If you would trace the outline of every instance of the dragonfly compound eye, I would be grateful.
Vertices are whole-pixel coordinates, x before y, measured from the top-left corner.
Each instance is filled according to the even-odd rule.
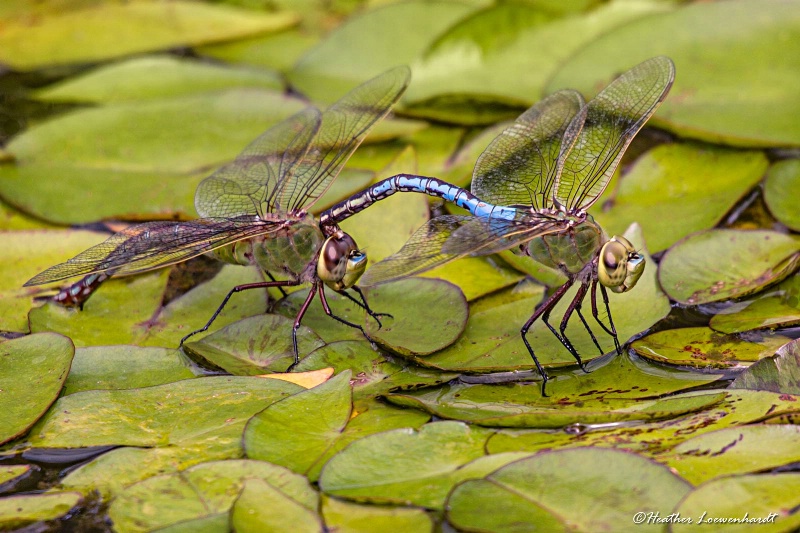
[[[645,261],[644,257],[638,253],[630,242],[623,237],[615,236],[601,247],[600,258],[598,265],[598,278],[601,284],[609,288],[614,292],[621,293],[630,290],[638,281],[644,271]]]
[[[327,285],[335,290],[339,291],[353,286],[363,273],[367,265],[366,253],[359,250],[354,240],[346,232],[329,237],[324,243],[319,256],[317,267],[317,274]]]

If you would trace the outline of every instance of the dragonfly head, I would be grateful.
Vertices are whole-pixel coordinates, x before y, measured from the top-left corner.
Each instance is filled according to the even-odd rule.
[[[367,254],[359,250],[353,238],[345,232],[338,231],[324,242],[317,262],[317,276],[330,287],[338,291],[352,287],[365,271],[367,264]]]
[[[628,240],[619,236],[614,236],[602,246],[598,263],[598,278],[600,283],[616,293],[623,293],[634,287],[643,273],[645,265],[645,259],[643,255],[639,254]]]

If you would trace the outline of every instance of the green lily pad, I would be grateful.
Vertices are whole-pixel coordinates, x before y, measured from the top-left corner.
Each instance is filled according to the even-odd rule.
[[[797,41],[786,41],[787,36],[795,34],[800,26],[800,18],[792,2],[770,2],[768,10],[760,3],[737,0],[723,3],[709,2],[686,4],[668,13],[640,18],[601,35],[571,57],[549,82],[547,92],[566,87],[573,87],[590,94],[619,73],[650,57],[664,55],[673,58],[677,72],[675,86],[652,122],[687,137],[739,146],[800,146],[800,127],[792,118],[800,113],[800,105],[792,88],[800,83],[798,64]]]
[[[6,492],[6,487],[10,486],[14,481],[26,476],[32,471],[32,465],[3,465],[0,469],[0,492]]]
[[[734,333],[766,328],[787,327],[800,323],[800,276],[793,275],[773,287],[769,292],[756,295],[752,300],[743,302],[721,311],[712,317],[709,324],[712,329],[725,333]]]
[[[44,333],[0,342],[0,360],[3,369],[0,378],[0,443],[5,443],[23,434],[41,417],[56,400],[67,377],[74,354],[74,346],[68,338],[56,334]]]
[[[51,520],[64,516],[82,500],[82,494],[73,492],[64,492],[62,493],[28,494],[11,496],[0,499],[0,526],[4,529],[17,529],[36,522]]]
[[[0,229],[4,232],[11,230],[15,231],[37,229],[54,229],[55,226],[51,224],[30,216],[0,200]],[[0,152],[0,161],[2,161],[3,152]]]
[[[634,518],[637,512],[652,509],[672,509],[691,489],[690,485],[663,466],[635,454],[621,451],[588,448],[547,452],[516,461],[478,480],[468,481],[457,486],[448,498],[447,509],[447,520],[458,528],[470,529],[477,528],[482,531],[536,530],[540,525],[556,525],[555,530],[574,531],[619,531]],[[636,524],[636,531],[663,531],[663,524]],[[484,512],[488,507],[499,512]]]
[[[466,257],[423,273],[420,277],[442,279],[458,286],[462,291],[467,301],[470,302],[521,281],[524,277],[516,271],[490,258],[476,257]]]
[[[195,51],[202,56],[206,56],[230,63],[237,63],[273,69],[282,72],[289,71],[300,58],[319,42],[321,36],[315,33],[309,33],[306,28],[299,28],[295,27],[276,33],[261,35],[234,41],[212,44],[195,47]]]
[[[162,348],[146,348],[122,345],[80,348],[76,350],[71,369],[64,386],[64,395],[88,390],[140,388],[174,382],[196,377],[178,350]]]
[[[477,464],[471,462],[484,456],[483,445],[491,433],[487,430],[468,426],[457,422],[437,422],[424,425],[419,431],[399,429],[368,436],[354,442],[330,459],[323,469],[319,481],[320,488],[329,495],[362,502],[414,505],[441,510],[448,491],[458,481],[483,475],[508,462],[509,457],[489,457]]]
[[[520,329],[541,301],[540,296],[477,312],[471,315],[464,333],[452,346],[431,356],[413,358],[416,363],[428,367],[451,371],[487,372],[536,368],[520,336]],[[635,288],[624,294],[609,294],[613,319],[621,342],[651,326],[669,312],[669,302],[657,286],[655,268],[649,267],[645,271]],[[558,366],[575,365],[575,360],[541,321],[537,319],[527,336],[543,366]],[[567,335],[585,362],[601,356],[577,316],[573,315],[568,325]],[[590,299],[588,294],[583,305],[584,312],[605,354],[614,349],[613,342],[591,317]],[[574,286],[555,307],[550,321],[557,327],[567,307],[578,290]],[[642,246],[641,234],[635,229],[625,235],[648,257]],[[601,297],[597,296],[601,319],[607,324]]]
[[[709,527],[736,533],[757,530],[763,532],[774,533],[796,531],[800,524],[800,514],[792,512],[800,503],[800,474],[792,473],[733,476],[707,482],[689,493],[674,511],[684,516],[694,518],[692,523],[671,524],[671,531],[683,533]]]
[[[528,427],[551,428],[565,427],[571,424],[604,424],[634,421],[650,421],[674,418],[685,414],[702,410],[718,403],[725,397],[724,392],[686,398],[669,398],[661,400],[645,400],[605,398],[601,400],[591,399],[568,405],[562,401],[556,405],[541,401],[541,394],[534,394],[531,400],[518,386],[513,389],[506,387],[485,387],[472,390],[454,386],[421,393],[393,394],[387,398],[396,405],[420,408],[440,418],[452,419],[489,427]],[[538,388],[528,385],[528,389]],[[515,398],[511,402],[507,398]]]
[[[118,495],[112,502],[109,511],[109,516],[118,531],[150,531],[186,521],[228,514],[245,486],[253,481],[266,484],[280,495],[271,493],[271,499],[279,498],[285,507],[289,501],[296,512],[298,507],[314,514],[318,504],[318,496],[306,479],[283,468],[266,462],[247,460],[232,460],[205,463],[176,474],[153,477],[131,486]],[[251,494],[238,512],[246,512]],[[253,490],[264,495],[263,487],[256,486]]]
[[[410,63],[419,56],[438,34],[473,11],[474,7],[466,3],[412,0],[412,1],[380,6],[345,22],[305,55],[288,75],[293,86],[316,101],[331,101],[333,96],[342,93],[390,65]]]
[[[245,424],[251,416],[273,402],[297,392],[303,388],[286,381],[248,377],[217,376],[191,379],[142,389],[90,391],[75,393],[59,399],[56,405],[32,430],[29,437],[30,446],[41,448],[63,448],[116,445],[147,446],[165,446],[185,444],[210,438],[218,442],[226,440],[237,445]]]
[[[279,90],[283,88],[279,76],[269,71],[226,67],[170,56],[155,55],[139,57],[97,68],[91,72],[62,81],[34,92],[32,96],[38,100],[102,103],[114,103],[159,98],[185,96],[191,94],[224,90],[236,87],[244,87]]]
[[[493,5],[476,12],[454,24],[431,45],[423,56],[413,63],[414,81],[408,92],[409,111],[413,114],[463,124],[487,124],[502,118],[512,118],[543,95],[545,85],[557,68],[579,48],[599,35],[627,22],[670,9],[662,3],[652,2],[611,2],[597,7],[586,13],[579,13],[557,19],[539,6],[517,3]]]
[[[0,265],[0,330],[23,332],[29,331],[28,314],[32,306],[33,298],[42,292],[42,288],[22,287],[23,283],[45,268],[102,241],[105,236],[94,232],[75,230],[64,231],[54,230],[43,230],[39,231],[24,231],[0,232],[0,244],[6,252],[6,258]]]
[[[19,70],[31,70],[45,66],[77,62],[90,62],[139,52],[220,41],[286,28],[297,21],[296,15],[288,13],[258,13],[220,5],[212,5],[178,0],[169,4],[138,2],[119,4],[91,4],[82,8],[52,11],[32,20],[24,17],[7,21],[0,42],[0,61]]]
[[[795,340],[779,348],[776,355],[762,359],[743,372],[731,383],[730,388],[742,389],[765,390],[787,394],[800,395],[800,342]]]
[[[107,218],[132,219],[180,217],[194,218],[194,192],[199,182],[209,173],[209,169],[230,161],[248,144],[268,127],[305,107],[304,103],[279,93],[255,89],[231,89],[216,93],[190,95],[179,98],[126,103],[73,111],[33,127],[13,139],[6,148],[16,157],[17,165],[0,165],[0,193],[11,203],[41,218],[63,224],[85,223]],[[91,197],[73,194],[77,190],[92,190]],[[51,179],[54,174],[60,175],[58,180]]]
[[[284,372],[294,361],[292,338],[293,320],[282,316],[269,314],[250,317],[233,323],[198,341],[185,344],[185,349],[191,354],[234,375],[257,375],[272,372]],[[309,328],[302,326],[297,331],[298,347],[300,354],[306,354],[323,345],[323,341]]]
[[[659,252],[693,232],[710,228],[718,224],[728,211],[758,183],[766,170],[768,162],[763,152],[726,150],[722,148],[684,144],[664,144],[641,156],[617,184],[612,200],[603,204],[603,210],[596,210],[596,219],[610,235],[621,232],[633,222],[641,223],[650,252]],[[670,224],[663,224],[664,220],[670,220]]]
[[[285,531],[291,530],[309,532],[324,530],[321,519],[316,512],[316,506],[310,508],[295,500],[265,480],[255,478],[245,480],[240,493],[231,510],[230,524],[234,531],[241,532]]]
[[[782,223],[794,231],[800,231],[800,215],[792,200],[800,195],[800,159],[792,159],[777,162],[770,167],[764,182],[764,199],[771,213]]]
[[[755,342],[736,335],[723,334],[704,327],[692,327],[660,331],[634,341],[631,346],[640,356],[658,362],[698,368],[744,368],[761,359],[773,355],[776,350],[792,339],[779,335],[768,335]]]
[[[669,297],[683,304],[694,305],[747,296],[783,279],[794,271],[800,261],[800,237],[764,230],[743,231],[739,230],[716,229],[702,232],[687,237],[670,248],[662,258],[658,271],[660,284]]]
[[[363,505],[328,497],[323,494],[322,499],[322,513],[328,530],[343,531],[358,533],[371,533],[375,531],[414,532],[434,531],[434,525],[432,519],[423,509],[406,507],[391,507],[385,506]]]
[[[800,434],[800,428],[793,425],[751,425],[723,429],[696,437],[686,441],[675,447],[670,454],[660,459],[690,482],[696,485],[718,477],[733,474],[752,473],[770,469],[800,461],[800,449],[797,445]]]

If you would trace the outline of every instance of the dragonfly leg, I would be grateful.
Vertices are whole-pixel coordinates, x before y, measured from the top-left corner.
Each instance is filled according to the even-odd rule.
[[[374,349],[378,348],[372,338],[365,331],[362,326],[355,324],[333,314],[329,306],[324,293],[324,285],[321,285],[319,292],[320,300],[322,304],[324,312],[330,317],[345,325],[359,330],[362,334],[370,343]]]
[[[187,339],[199,333],[207,331],[211,325],[216,319],[223,309],[233,294],[246,290],[252,289],[289,286],[294,286],[300,284],[300,281],[290,280],[280,281],[261,282],[239,285],[232,288],[227,294],[220,305],[213,314],[206,324],[201,328],[191,332],[183,337],[180,342],[179,347],[183,346]]]
[[[297,337],[297,331],[301,324],[302,319],[319,288],[317,283],[314,283],[310,289],[308,294],[304,302],[301,306],[295,319],[292,332],[292,338],[294,358],[294,362],[287,368],[286,372],[290,372],[299,362],[299,353]]]
[[[616,352],[620,356],[622,352],[618,337],[613,321],[610,309],[608,295],[605,286],[600,285],[601,292],[609,321],[610,327],[608,327],[600,320],[597,307],[597,299],[596,295],[598,283],[595,279],[592,283],[591,298],[592,312],[593,316],[599,325],[613,338]]]
[[[360,302],[355,298],[344,290],[338,292],[352,301],[362,308],[377,322],[379,329],[382,328],[382,324],[378,317],[385,316],[383,317],[395,318],[390,313],[376,313],[370,308],[362,291],[358,286],[353,286],[352,288],[361,298],[362,302]]]
[[[603,351],[581,312],[582,302],[586,294],[589,287],[588,283],[582,282],[579,287],[575,296],[569,305],[561,321],[559,330],[562,338],[568,342],[572,346],[566,334],[566,329],[573,312],[577,312],[580,319],[602,356]],[[576,357],[580,367],[584,372],[589,373],[579,356]],[[576,355],[577,351],[573,346],[572,354]]]
[[[561,340],[558,334],[546,320],[547,317],[554,306],[563,296],[574,282],[570,280],[562,286],[549,298],[540,306],[536,309],[532,315],[522,327],[520,333],[528,351],[543,379],[542,388],[542,395],[546,397],[545,387],[549,377],[540,363],[537,358],[532,347],[527,339],[526,335],[531,326],[540,316],[545,315],[543,319],[550,330]]]
[[[265,271],[266,274],[269,279],[273,282],[277,282],[277,281],[270,271]],[[283,286],[279,285],[277,287],[283,297],[286,297],[287,295],[286,291],[284,290]]]

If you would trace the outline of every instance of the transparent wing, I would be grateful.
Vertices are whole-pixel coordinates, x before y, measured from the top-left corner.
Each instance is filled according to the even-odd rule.
[[[418,274],[459,258],[458,254],[442,254],[442,247],[451,235],[464,223],[474,218],[470,216],[447,215],[432,219],[418,229],[403,246],[398,252],[371,266],[360,280],[359,285],[375,285]]]
[[[593,204],[606,188],[627,146],[664,99],[673,82],[675,71],[672,61],[666,57],[655,57],[637,65],[617,78],[588,103],[586,119],[572,150],[567,155],[560,175],[556,181],[554,189],[556,199],[570,210],[586,209]]]
[[[62,280],[67,278],[99,272],[110,271],[117,275],[126,275],[148,271],[181,262],[228,244],[255,236],[268,234],[286,226],[274,222],[254,221],[252,216],[236,220],[226,219],[202,219],[186,222],[171,222],[165,221],[137,224],[115,234],[102,243],[90,248],[64,263],[49,268],[28,281],[24,286],[37,285]]]
[[[537,237],[563,230],[567,222],[539,213],[521,213],[518,217],[512,220],[478,217],[471,217],[465,221],[455,230],[442,248],[442,252],[459,256],[468,255],[487,255],[500,252],[517,246]]]
[[[583,97],[575,90],[562,90],[537,103],[516,119],[515,123],[496,137],[477,160],[472,180],[471,191],[483,200],[493,204],[510,206],[519,205],[531,206],[537,210],[552,206],[552,189],[563,163],[562,155],[570,150],[581,128],[585,112]]]
[[[219,169],[199,184],[195,196],[195,207],[201,217],[209,218],[213,217],[230,218],[247,215],[257,215],[263,218],[266,213],[272,212],[281,176],[290,175],[306,154],[319,129],[321,122],[321,112],[312,106],[298,113],[269,129],[254,141],[232,162]]]
[[[324,112],[317,137],[306,155],[291,173],[286,169],[281,169],[281,178],[274,204],[286,212],[293,212],[309,208],[326,190],[374,124],[386,115],[405,90],[410,80],[409,67],[402,66],[390,70],[353,89]]]

